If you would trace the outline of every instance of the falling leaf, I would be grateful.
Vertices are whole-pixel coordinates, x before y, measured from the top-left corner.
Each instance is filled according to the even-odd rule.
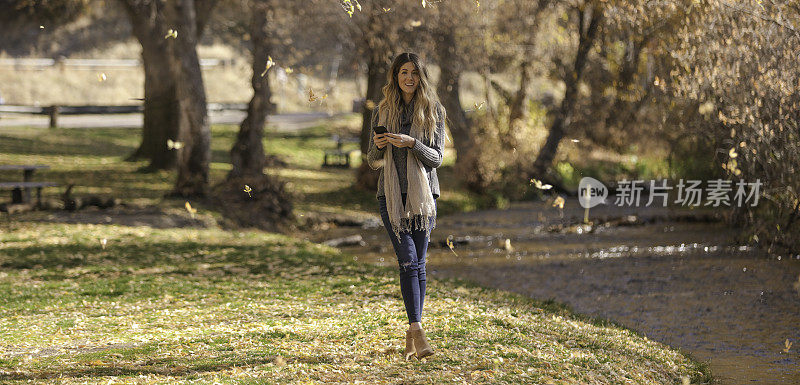
[[[352,14],[354,13],[356,6],[360,12],[361,8],[361,7],[357,0],[356,1],[356,5],[353,5],[353,4],[351,0],[342,0],[341,5],[345,11],[348,15],[348,16],[352,18]]]
[[[96,76],[98,76],[98,80],[99,82],[103,82],[103,81],[107,80],[107,77],[105,73],[101,73]]]
[[[785,349],[783,350],[785,353],[789,353],[789,351],[792,345],[792,341],[791,343],[787,338],[785,341]]]
[[[479,110],[484,107],[485,101],[481,101],[480,103],[475,103],[475,105],[474,105],[476,110]]]
[[[548,184],[544,184],[540,181],[536,179],[531,179],[531,183],[533,183],[534,184],[536,188],[540,189],[545,190],[552,188],[552,185]]]
[[[414,20],[410,22],[410,25],[413,27],[418,27],[422,24],[421,21],[417,20]]]
[[[729,150],[729,156],[732,158],[736,158],[738,155],[736,151],[735,152],[735,147]]]
[[[422,0],[422,7],[425,8],[426,6],[426,0]]]
[[[42,25],[39,26],[40,29],[44,29],[44,26]]]
[[[293,69],[288,67],[285,70],[286,73],[289,74],[293,73]]]
[[[505,239],[504,247],[506,251],[514,251],[514,249],[511,243],[510,239]]]
[[[386,12],[392,11],[391,10],[391,8],[383,8],[383,11]]]
[[[309,102],[313,102],[317,100],[318,97],[314,95],[313,89],[309,88],[309,96],[308,100]]]
[[[262,72],[260,76],[263,77],[271,67],[275,65],[275,64],[272,59],[271,56],[268,56],[268,61],[267,61],[265,70]]]
[[[170,149],[176,149],[174,150],[180,149],[184,147],[184,143],[175,141],[173,141],[170,139],[168,139],[167,142],[167,147]]]
[[[571,141],[575,143],[577,143],[580,141],[577,139],[572,139]]]
[[[558,206],[560,208],[558,209],[563,209],[565,201],[563,197],[561,196],[557,196],[554,201],[552,205],[552,207],[554,207]]]
[[[253,197],[252,196],[251,194],[252,190],[249,185],[244,185],[244,189],[243,191],[247,193],[249,197]]]
[[[194,216],[197,211],[196,209],[192,207],[188,201],[185,204],[185,206],[186,210],[190,213],[192,218],[194,218]]]
[[[451,251],[458,257],[457,253],[454,250],[454,246],[452,242],[452,235],[451,235],[447,238],[446,242]]]
[[[177,30],[169,29],[167,32],[167,33],[164,38],[165,39],[172,37],[173,38],[177,38]]]

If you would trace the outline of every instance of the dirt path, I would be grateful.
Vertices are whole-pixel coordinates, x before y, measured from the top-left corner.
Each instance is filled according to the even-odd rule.
[[[428,274],[433,277],[461,277],[486,285],[543,299],[551,298],[569,305],[578,312],[610,319],[641,332],[649,337],[685,351],[710,364],[712,372],[721,384],[800,384],[800,356],[797,347],[800,336],[800,294],[794,287],[800,275],[800,261],[792,257],[770,258],[755,250],[730,244],[733,232],[722,224],[690,221],[705,216],[697,211],[644,208],[599,207],[590,211],[590,219],[636,215],[636,220],[586,233],[582,227],[558,226],[564,223],[580,223],[583,210],[567,211],[562,220],[557,212],[540,204],[513,204],[510,209],[467,213],[439,218],[428,254]],[[316,241],[360,233],[367,245],[342,248],[367,263],[397,265],[385,229],[379,228],[339,228],[309,236]],[[449,234],[462,242],[453,252],[440,246]],[[786,338],[796,345],[787,353],[783,352]],[[505,249],[505,239],[510,239],[511,251]],[[567,201],[567,207],[578,207],[576,202]],[[563,231],[548,231],[551,224]]]

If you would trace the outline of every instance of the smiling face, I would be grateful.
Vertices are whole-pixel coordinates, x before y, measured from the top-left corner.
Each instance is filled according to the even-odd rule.
[[[400,88],[404,94],[413,96],[414,93],[418,87],[420,82],[420,77],[419,72],[415,66],[413,62],[407,62],[401,66],[398,75],[398,84]]]

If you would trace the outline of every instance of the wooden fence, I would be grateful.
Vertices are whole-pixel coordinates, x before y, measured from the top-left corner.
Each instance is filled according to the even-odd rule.
[[[111,67],[116,68],[129,68],[142,66],[141,60],[137,59],[75,59],[59,58],[55,59],[51,58],[0,58],[0,66],[10,66],[19,69],[49,67],[72,67],[76,69],[86,69],[107,68]],[[200,59],[200,63],[201,67],[211,67],[220,66],[224,67],[233,66],[237,63],[234,59],[211,59]]]
[[[90,115],[119,114],[142,113],[144,109],[142,105],[127,105],[105,106],[86,105],[84,106],[60,106],[58,105],[48,106],[0,105],[0,113],[15,113],[41,115],[49,115],[50,119],[49,128],[58,128],[58,117],[61,115]],[[216,111],[237,110],[247,110],[247,104],[243,103],[208,103],[208,112]]]

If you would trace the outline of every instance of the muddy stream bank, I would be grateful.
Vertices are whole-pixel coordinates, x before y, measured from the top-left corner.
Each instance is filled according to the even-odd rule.
[[[610,319],[707,362],[718,384],[800,384],[800,260],[795,256],[768,256],[757,248],[733,244],[734,231],[714,219],[714,211],[683,208],[597,206],[590,211],[589,219],[597,225],[593,229],[580,225],[584,213],[577,203],[568,199],[563,215],[539,202],[513,203],[507,210],[490,210],[440,217],[432,234],[427,259],[428,280],[444,277],[459,277],[485,285],[542,299],[552,299],[568,305],[577,312]],[[316,242],[357,235],[362,237],[360,244],[339,247],[364,263],[398,266],[387,233],[379,221],[377,200],[374,217],[361,227],[338,227],[306,234],[306,238]],[[455,244],[454,252],[444,245],[450,235]],[[787,339],[795,345],[786,353],[784,343]],[[435,290],[435,282],[429,282],[429,287]]]

